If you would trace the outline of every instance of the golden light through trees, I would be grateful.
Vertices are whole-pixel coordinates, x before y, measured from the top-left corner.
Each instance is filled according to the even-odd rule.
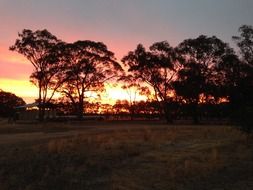
[[[137,101],[146,100],[150,103],[155,103],[161,115],[165,116],[167,121],[172,122],[179,114],[188,115],[194,118],[195,124],[205,113],[207,108],[224,109],[219,111],[228,114],[225,109],[228,105],[248,109],[252,100],[250,90],[252,83],[252,59],[248,59],[250,53],[248,49],[252,50],[251,38],[252,26],[246,26],[240,27],[241,37],[234,37],[241,51],[237,52],[226,43],[215,36],[210,37],[201,34],[198,38],[190,38],[185,40],[176,47],[170,45],[168,41],[155,42],[148,49],[146,45],[139,44],[136,49],[130,51],[119,61],[115,56],[114,52],[109,50],[103,42],[99,42],[87,40],[79,40],[75,42],[65,42],[53,35],[45,29],[34,31],[25,28],[22,34],[19,33],[15,44],[9,49],[18,52],[28,59],[34,67],[30,76],[30,80],[36,87],[32,87],[30,83],[22,79],[23,67],[30,65],[21,59],[13,74],[18,76],[12,80],[4,78],[0,79],[3,90],[12,92],[22,97],[33,97],[41,106],[53,100],[52,103],[62,103],[66,105],[72,105],[76,114],[82,118],[86,104],[94,104],[98,103],[125,106],[123,101],[128,101],[128,113],[135,114],[138,107],[142,107]],[[1,56],[0,57],[11,65],[16,59],[9,56]],[[41,88],[36,92],[38,87],[43,87],[43,101],[41,104]],[[242,101],[246,108],[240,107]],[[31,73],[28,68],[27,75]],[[245,56],[240,57],[243,52]],[[247,101],[243,99],[244,95]]]
[[[5,91],[14,93],[19,96],[23,98],[26,102],[26,103],[30,103],[34,102],[37,97],[38,91],[37,93],[37,88],[27,80],[19,80],[0,78],[1,89]],[[118,100],[128,100],[129,98],[127,92],[119,87],[114,87],[110,85],[106,85],[106,91],[102,94],[101,101],[102,103],[106,103],[113,104]],[[136,101],[145,100],[146,100],[146,96],[137,95],[136,100]],[[60,96],[59,94],[56,94],[56,98]]]

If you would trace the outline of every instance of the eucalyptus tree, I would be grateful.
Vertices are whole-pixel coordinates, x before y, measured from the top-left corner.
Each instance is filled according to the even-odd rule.
[[[253,27],[250,25],[242,25],[239,29],[240,36],[233,36],[232,38],[236,43],[240,50],[240,53],[241,59],[243,62],[243,63],[248,65],[251,67],[253,67]]]
[[[239,49],[240,69],[239,72],[240,73],[239,78],[232,94],[231,95],[233,98],[231,103],[234,107],[234,114],[233,118],[237,118],[237,120],[242,127],[243,130],[249,133],[253,131],[253,121],[252,117],[253,113],[253,90],[252,92],[253,86],[253,27],[249,25],[244,25],[239,28],[240,35],[231,37],[236,43]]]
[[[126,75],[125,71],[122,76],[119,77],[118,81],[121,85],[121,88],[126,92],[128,99],[129,107],[128,105],[130,115],[132,121],[135,114],[137,99],[140,96],[144,96],[148,98],[146,99],[151,99],[151,93],[149,88],[143,84],[138,82],[138,80],[136,81],[134,76],[130,74]]]
[[[192,106],[192,115],[195,123],[198,123],[198,104],[200,103],[200,99],[205,102],[211,101],[218,102],[218,99],[222,97],[224,94],[220,92],[221,80],[222,76],[217,69],[222,62],[224,57],[233,53],[233,50],[225,43],[216,37],[209,37],[202,35],[195,39],[188,39],[179,44],[176,51],[180,54],[182,60],[183,68],[179,71],[178,76],[178,80],[174,82],[174,85],[177,95],[182,96],[187,103]]]
[[[65,44],[64,51],[63,49],[64,62],[57,76],[58,80],[61,84],[58,90],[71,101],[74,107],[79,118],[82,118],[84,109],[85,99],[91,96],[91,94],[95,96],[100,92],[104,90],[105,82],[111,80],[119,75],[122,70],[121,66],[116,60],[113,53],[107,49],[106,45],[101,42],[96,42],[87,40],[85,41],[79,41],[72,43]]]
[[[161,42],[158,42],[149,47],[149,51],[146,50],[143,45],[139,44],[134,51],[130,51],[125,57],[123,57],[122,61],[134,78],[135,82],[140,83],[144,83],[151,88],[152,88],[155,95],[157,101],[161,102],[161,109],[163,113],[165,113],[168,122],[172,122],[172,117],[171,117],[168,109],[166,109],[167,105],[170,101],[171,96],[173,96],[173,89],[172,82],[176,80],[177,76],[177,72],[180,65],[176,58],[176,53],[173,47],[171,47],[169,43],[165,41]]]
[[[56,52],[54,52],[55,46],[62,42],[55,36],[45,29],[43,30],[39,30],[33,31],[25,28],[22,32],[18,34],[18,38],[13,46],[10,47],[10,50],[15,51],[21,54],[27,58],[33,66],[34,69],[30,77],[32,83],[37,86],[39,91],[38,95],[39,111],[39,119],[42,120],[44,119],[45,108],[45,104],[51,100],[54,94],[58,87],[51,84],[53,78],[58,71],[58,66],[60,63],[57,57],[58,56]],[[49,94],[49,85],[53,91]]]

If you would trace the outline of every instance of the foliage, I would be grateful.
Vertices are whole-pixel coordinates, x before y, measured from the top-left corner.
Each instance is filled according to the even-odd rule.
[[[253,30],[252,26],[244,25],[239,28],[240,36],[234,36],[233,38],[237,44],[240,50],[240,76],[237,82],[237,86],[234,89],[233,98],[231,101],[233,108],[233,117],[240,126],[243,131],[249,133],[253,131],[253,117],[252,119],[253,111],[253,90],[252,92],[253,86]]]
[[[0,116],[5,117],[13,117],[16,111],[15,108],[19,106],[25,105],[25,103],[23,99],[19,97],[18,97],[14,94],[0,90]]]
[[[240,49],[240,53],[242,60],[245,64],[253,66],[253,27],[249,25],[244,25],[239,28],[239,30],[240,36],[234,36],[232,37],[234,41],[235,41],[237,45]]]
[[[31,78],[31,82],[37,86],[39,90],[39,95],[38,100],[39,104],[44,104],[50,101],[54,94],[58,86],[53,89],[51,96],[49,94],[48,90],[50,85],[52,87],[51,81],[58,71],[58,64],[59,64],[58,60],[57,55],[54,51],[56,45],[61,42],[57,37],[53,35],[45,29],[41,30],[31,31],[33,30],[24,29],[22,32],[18,34],[18,38],[13,46],[11,46],[9,50],[16,51],[24,56],[33,64],[34,70],[30,77]],[[39,106],[40,110],[39,116],[40,120],[44,120],[44,111],[43,106]]]
[[[59,89],[58,90],[70,100],[74,106],[77,114],[81,118],[83,114],[84,104],[84,100],[89,96],[95,93],[95,94],[104,89],[104,83],[108,80],[110,80],[118,75],[122,70],[121,66],[115,61],[114,54],[107,49],[106,45],[100,42],[95,42],[86,40],[88,41],[79,41],[65,45],[63,53],[64,58],[65,56],[65,62],[63,66],[58,74],[58,81],[62,81]]]
[[[176,80],[178,68],[179,66],[178,62],[176,58],[176,53],[172,47],[170,46],[168,42],[164,41],[162,42],[158,42],[153,44],[149,49],[151,51],[147,51],[140,43],[134,51],[130,51],[122,60],[123,64],[128,67],[128,72],[131,72],[133,77],[135,81],[143,82],[147,84],[148,86],[152,88],[155,94],[156,100],[161,102],[161,109],[163,113],[166,112],[166,116],[168,114],[165,108],[165,104],[169,101],[169,97],[173,95],[172,81]],[[168,117],[167,120],[172,121],[172,117]]]
[[[121,83],[123,83],[121,87],[127,94],[128,96],[128,101],[129,105],[128,108],[127,108],[131,116],[131,119],[133,119],[133,117],[138,108],[138,107],[136,99],[139,96],[145,96],[149,99],[151,99],[151,93],[149,87],[145,86],[143,83],[139,83],[132,74],[125,75],[125,73],[122,74],[124,75],[120,77],[118,81]]]
[[[208,102],[212,99],[219,100],[217,99],[225,95],[219,92],[220,87],[221,75],[217,71],[217,69],[222,62],[224,56],[233,52],[231,48],[225,43],[216,37],[199,36],[198,38],[194,39],[188,39],[184,41],[177,47],[177,51],[183,59],[183,68],[179,71],[178,76],[178,80],[173,83],[176,91],[177,95],[182,96],[186,102],[192,105],[194,122],[197,123],[198,121],[198,105],[202,96],[203,101]]]
[[[61,111],[77,115],[81,118],[85,109],[90,113],[100,112],[100,106],[107,113],[129,113],[133,116],[142,113],[147,114],[152,113],[156,115],[159,110],[169,123],[181,115],[191,116],[196,124],[201,116],[219,115],[214,113],[216,109],[226,118],[228,107],[232,110],[230,114],[232,119],[241,126],[244,131],[251,132],[253,124],[252,118],[253,98],[253,27],[245,24],[239,28],[240,36],[232,36],[240,51],[238,55],[225,43],[215,36],[209,37],[202,35],[194,39],[186,39],[175,48],[171,47],[167,41],[157,42],[150,46],[148,50],[141,44],[137,45],[136,49],[124,56],[122,61],[127,71],[125,72],[115,58],[113,52],[109,51],[104,43],[87,40],[70,43],[63,42],[46,30],[39,30],[33,31],[25,29],[20,33],[14,45],[9,48],[23,55],[34,65],[34,70],[30,77],[31,81],[39,88],[38,103],[43,104],[49,103],[57,91],[62,94]],[[91,96],[100,99],[100,94],[104,89],[106,82],[110,82],[118,77],[118,81],[122,87],[129,95],[129,101],[118,101],[114,106],[110,105],[89,102]],[[147,95],[148,102],[136,102],[137,95]],[[44,109],[40,104],[40,119],[43,119]]]

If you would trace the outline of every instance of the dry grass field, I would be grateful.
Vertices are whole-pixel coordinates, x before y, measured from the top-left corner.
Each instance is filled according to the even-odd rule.
[[[41,125],[35,124],[7,124],[2,121],[0,129],[0,190],[7,190],[108,190],[184,190],[212,190],[217,189],[230,190],[253,190],[253,145],[252,140],[234,128],[227,126],[218,126],[168,125],[144,122],[134,123],[129,122],[75,123],[49,123]]]

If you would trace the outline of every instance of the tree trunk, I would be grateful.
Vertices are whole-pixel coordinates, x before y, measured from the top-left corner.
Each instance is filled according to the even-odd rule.
[[[83,118],[83,112],[84,104],[83,100],[80,100],[78,104],[78,111],[77,116],[79,120],[82,120]]]
[[[192,105],[192,113],[193,123],[195,124],[199,124],[199,118],[198,107],[198,103],[196,102],[195,101]]]
[[[164,107],[164,111],[166,122],[166,123],[171,124],[173,123],[173,117],[172,110],[173,112],[172,107],[171,105],[170,107],[170,103],[166,101],[162,104],[164,104],[163,107]]]
[[[130,118],[132,122],[134,119],[134,113],[135,115],[134,109],[132,103],[130,106],[129,112],[130,110]]]
[[[39,97],[38,101],[39,105],[38,104],[39,110],[39,118],[38,118],[40,122],[43,122],[44,120],[45,109],[42,101],[42,88],[40,80],[39,83]]]

